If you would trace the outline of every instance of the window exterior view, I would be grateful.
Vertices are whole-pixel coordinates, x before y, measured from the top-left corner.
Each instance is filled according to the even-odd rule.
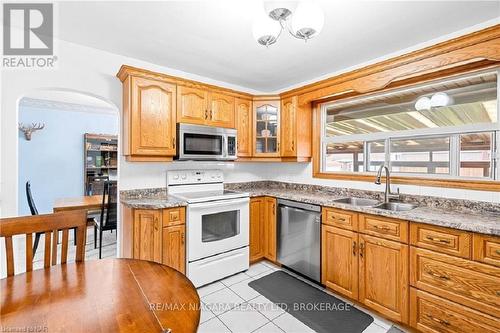
[[[498,163],[497,159],[500,128],[498,102],[498,75],[496,70],[432,83],[402,90],[331,103],[323,105],[322,166],[324,172],[375,172],[383,164],[389,165],[393,173],[405,175],[423,175],[431,177],[440,177],[498,179]]]

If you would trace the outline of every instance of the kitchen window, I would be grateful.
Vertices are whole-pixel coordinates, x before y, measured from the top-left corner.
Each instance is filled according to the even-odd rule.
[[[488,71],[379,94],[322,104],[321,173],[374,173],[383,164],[389,165],[391,172],[403,176],[421,176],[433,178],[442,178],[499,180],[500,113],[498,103],[498,71]]]

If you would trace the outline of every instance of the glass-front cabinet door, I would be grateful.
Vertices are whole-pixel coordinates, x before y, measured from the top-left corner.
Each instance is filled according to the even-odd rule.
[[[254,120],[255,118],[254,127],[254,156],[264,156],[273,157],[280,156],[279,120],[280,118],[279,105],[279,101],[257,101],[254,105]]]

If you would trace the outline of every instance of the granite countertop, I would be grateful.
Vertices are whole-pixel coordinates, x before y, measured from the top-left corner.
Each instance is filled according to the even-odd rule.
[[[251,197],[262,196],[269,196],[301,202],[365,213],[417,222],[492,235],[500,236],[500,203],[493,203],[474,201],[447,199],[435,197],[407,195],[401,196],[403,202],[418,203],[418,207],[412,210],[403,212],[388,211],[371,207],[362,207],[338,203],[333,200],[348,197],[361,197],[375,199],[382,202],[383,193],[379,192],[356,190],[309,185],[266,181],[253,182],[226,184],[226,189],[249,193]],[[165,188],[151,189],[124,191],[120,194],[121,203],[131,208],[144,209],[158,209],[184,206],[188,203],[168,195]]]
[[[452,211],[441,208],[437,208],[425,206],[420,206],[409,211],[400,212],[384,210],[371,207],[364,207],[356,206],[334,202],[334,200],[347,197],[346,195],[333,195],[329,193],[311,192],[296,190],[285,190],[261,188],[250,188],[241,190],[249,193],[251,197],[262,196],[267,196],[330,207],[394,218],[434,225],[475,232],[500,236],[500,207],[498,211],[477,212],[469,211]]]

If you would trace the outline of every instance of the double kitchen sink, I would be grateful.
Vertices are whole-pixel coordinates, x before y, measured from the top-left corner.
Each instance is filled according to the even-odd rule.
[[[413,209],[417,207],[417,205],[408,203],[398,202],[387,202],[381,203],[378,201],[373,199],[359,198],[353,197],[344,198],[335,200],[333,201],[335,202],[344,204],[348,204],[353,206],[364,207],[370,207],[384,210],[393,211],[408,211]]]

